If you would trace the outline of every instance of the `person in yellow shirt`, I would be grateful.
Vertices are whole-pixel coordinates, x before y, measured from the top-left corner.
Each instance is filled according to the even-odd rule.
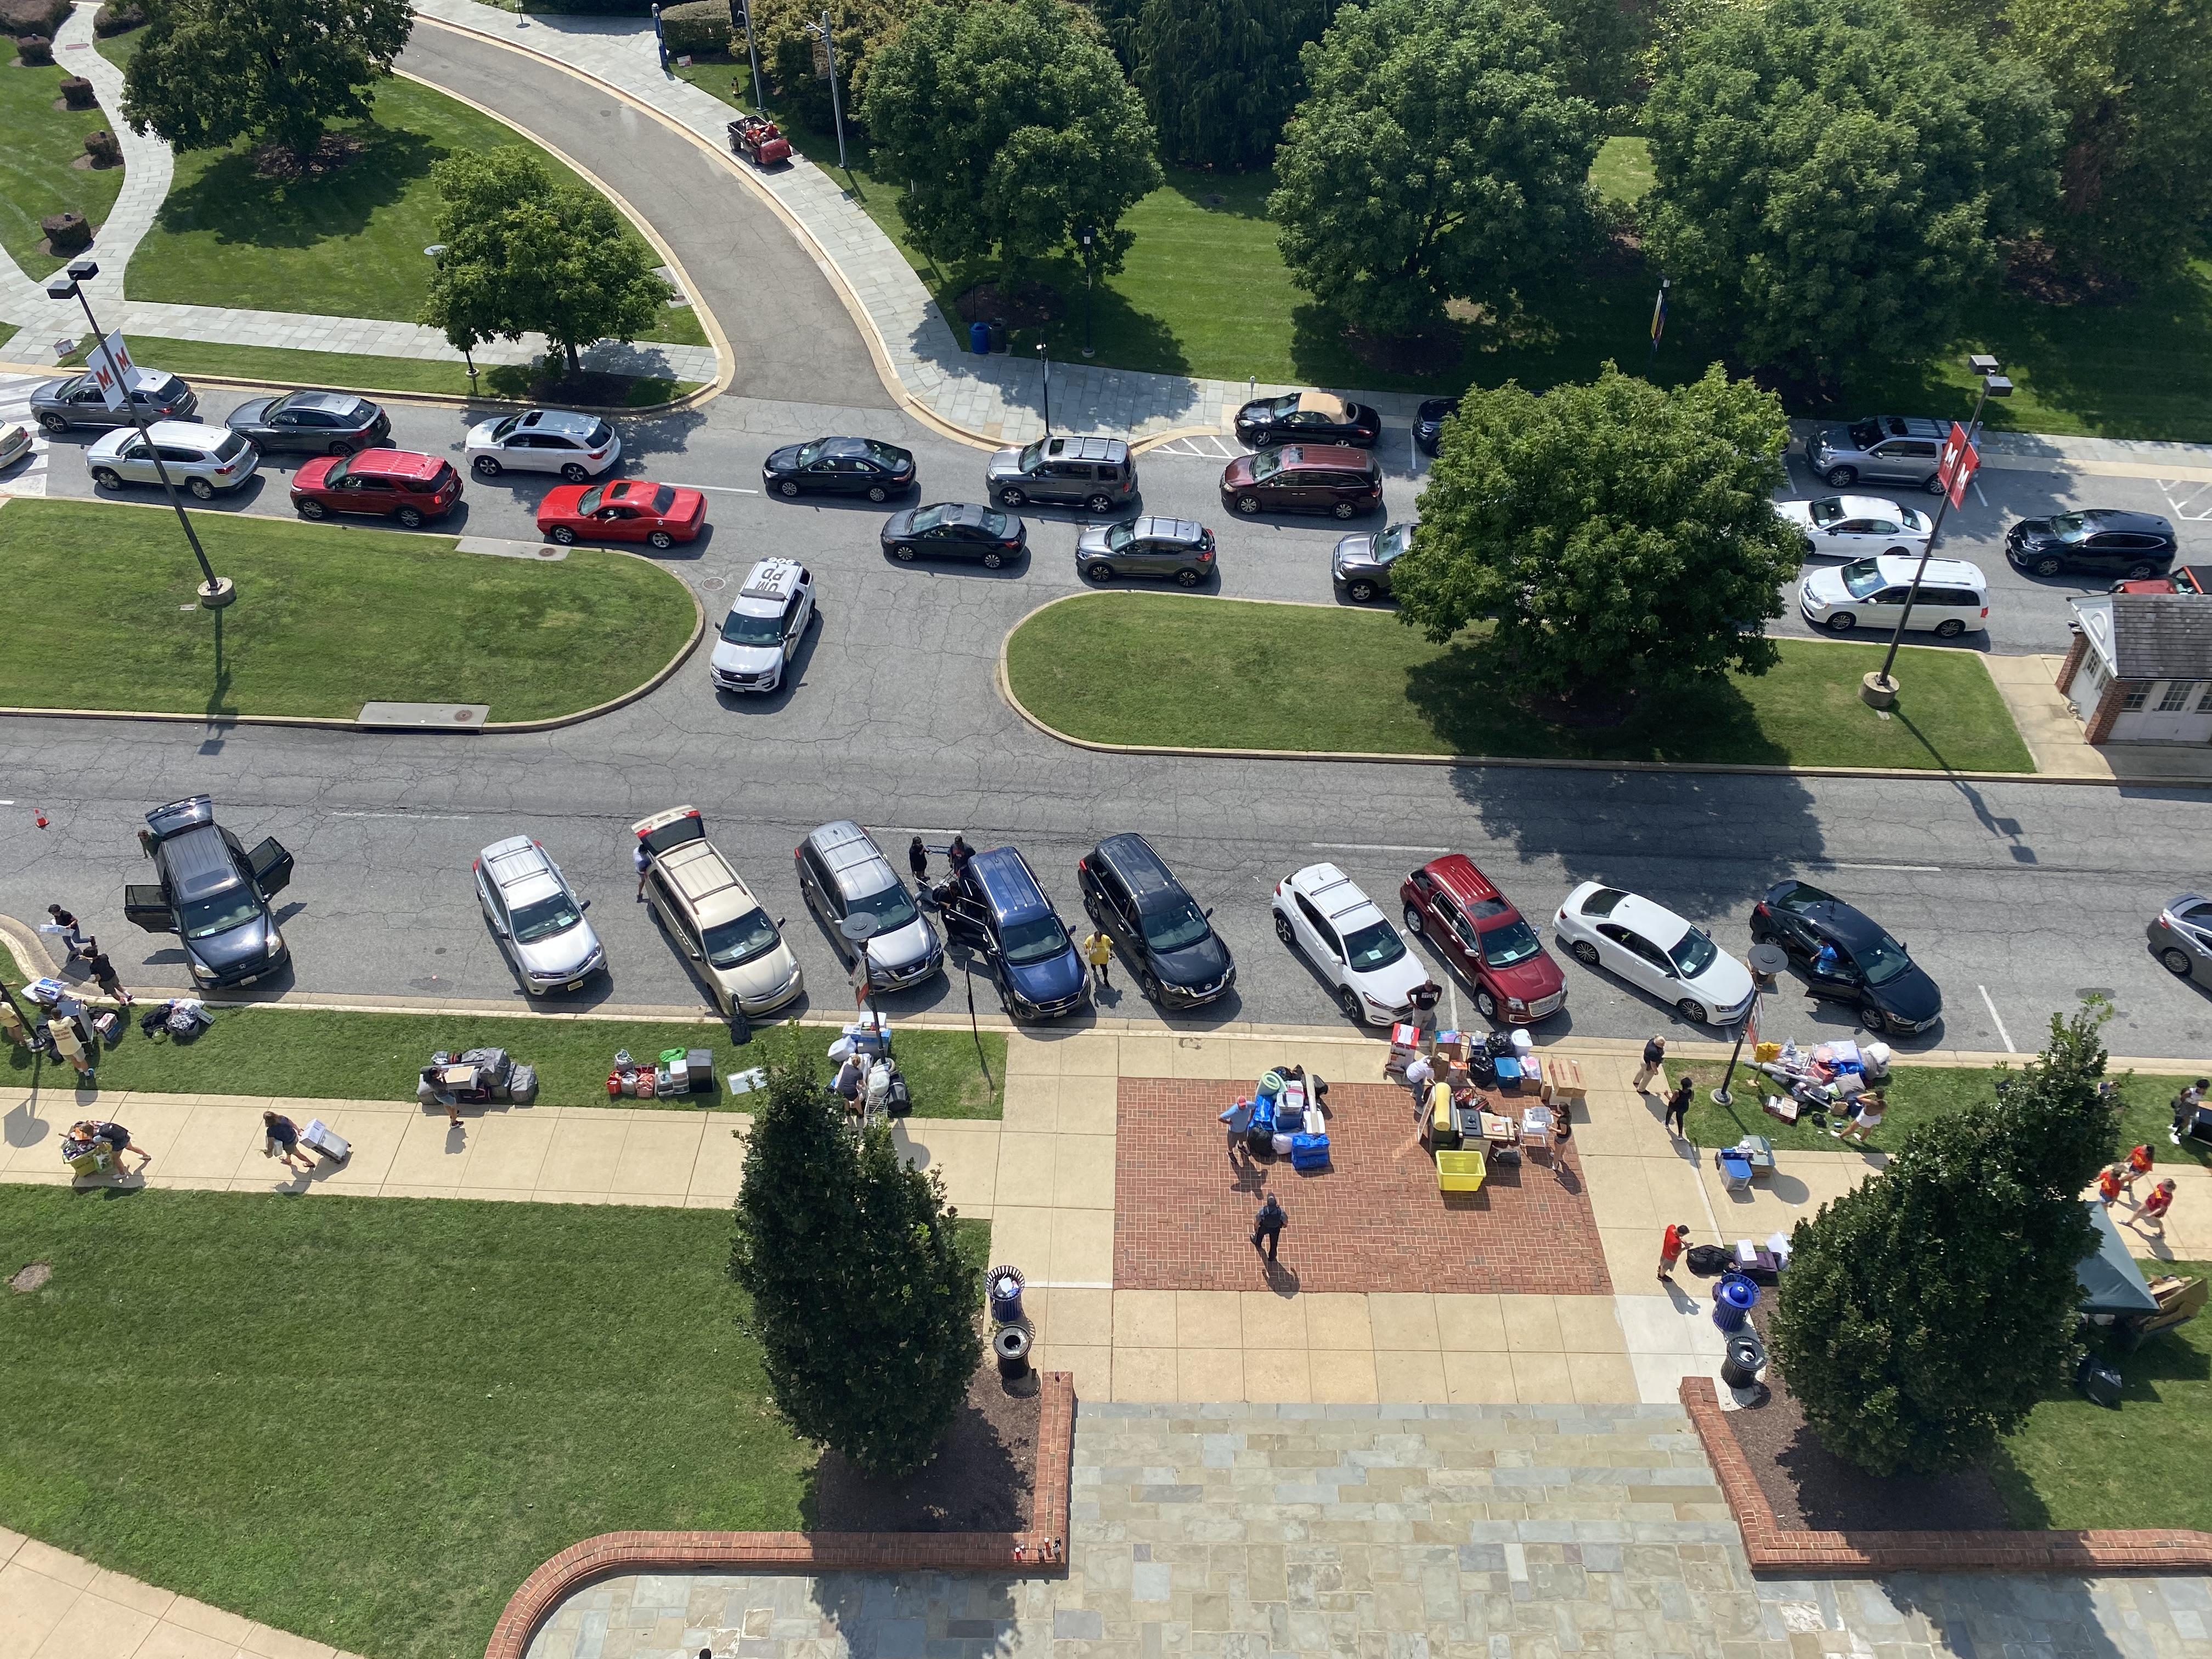
[[[1109,988],[1110,984],[1109,973],[1112,955],[1112,942],[1102,928],[1097,928],[1083,941],[1082,949],[1085,958],[1091,967],[1097,988]]]

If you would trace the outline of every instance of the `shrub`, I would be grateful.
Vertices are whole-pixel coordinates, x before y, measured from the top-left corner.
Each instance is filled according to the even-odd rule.
[[[144,25],[148,21],[148,15],[143,6],[134,0],[109,0],[94,17],[94,28],[95,35],[105,38],[126,33]]]
[[[82,76],[69,76],[61,82],[60,90],[66,107],[72,110],[86,110],[95,106],[97,100],[92,82]]]
[[[88,246],[91,240],[91,228],[80,212],[70,210],[42,218],[41,225],[50,252],[58,255],[74,254]]]
[[[50,66],[53,62],[51,40],[45,36],[33,34],[19,37],[17,40],[18,54],[22,64],[27,66]]]
[[[730,8],[726,0],[685,0],[684,3],[664,6],[661,15],[662,36],[667,51],[672,57],[726,52],[730,48],[732,28]]]
[[[102,129],[87,135],[83,142],[85,152],[97,167],[110,167],[120,165],[123,160],[119,143],[111,131]]]
[[[50,40],[70,14],[71,0],[0,0],[0,32],[18,37],[43,36]]]

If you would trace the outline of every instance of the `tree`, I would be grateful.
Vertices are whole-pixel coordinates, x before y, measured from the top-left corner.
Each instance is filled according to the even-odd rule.
[[[1170,161],[1190,166],[1242,168],[1265,165],[1303,91],[1300,47],[1319,36],[1328,21],[1328,0],[1293,0],[1287,6],[1255,0],[1144,0],[1133,33],[1133,75],[1159,135],[1162,152]]]
[[[1641,208],[1648,249],[1675,284],[1677,304],[1717,316],[1736,331],[1741,359],[1819,382],[1832,380],[1844,364],[1871,359],[1917,360],[1954,334],[1967,295],[2000,269],[2000,240],[2027,229],[2051,197],[2057,126],[2047,92],[2033,70],[1979,53],[1960,39],[1914,21],[1896,0],[1778,0],[1759,10],[1722,9],[1681,40],[1644,105],[1656,182]]]
[[[1780,615],[1779,587],[1798,570],[1802,543],[1773,513],[1769,495],[1784,482],[1787,422],[1777,398],[1714,368],[1698,383],[1667,391],[1607,366],[1595,383],[1562,385],[1539,397],[1514,384],[1469,392],[1445,429],[1443,447],[1419,501],[1419,537],[1391,571],[1401,620],[1442,643],[1473,622],[1497,618],[1489,648],[1527,691],[1569,695],[1679,686],[1735,672],[1762,673],[1778,659],[1774,643],[1751,624]]]
[[[153,131],[179,153],[224,148],[242,137],[278,144],[304,160],[314,154],[326,124],[368,115],[375,82],[388,76],[411,30],[412,13],[407,0],[155,0],[143,41],[126,70],[123,114],[138,133]]]
[[[779,113],[793,112],[812,128],[827,132],[834,125],[829,81],[817,76],[808,25],[818,23],[823,9],[818,0],[754,0],[746,9],[756,33],[763,70],[774,82]],[[874,49],[896,29],[912,8],[911,0],[842,0],[833,10],[832,36],[846,120],[850,124]],[[736,78],[750,100],[750,80],[741,71]],[[741,59],[746,53],[742,40],[733,42],[732,53]]]
[[[534,154],[520,146],[505,146],[482,154],[458,153],[434,166],[432,175],[442,199],[435,223],[444,246],[421,320],[441,328],[455,348],[468,351],[484,340],[539,331],[564,350],[569,372],[580,369],[580,349],[604,338],[631,340],[654,323],[672,292],[653,268],[653,255],[603,197],[580,185],[556,183]]]
[[[2080,1190],[2117,1147],[2117,1110],[2096,1094],[2106,1059],[2098,1033],[2111,1008],[2087,1003],[2069,1020],[2054,1016],[2044,1054],[1984,1107],[1942,1117],[1909,1134],[1886,1171],[1796,1225],[1771,1332],[1783,1374],[1810,1425],[1829,1449],[1879,1474],[1952,1469],[1986,1458],[2060,1376],[2073,1351],[2078,1265],[2096,1243]]]
[[[927,6],[876,51],[863,93],[863,115],[872,139],[876,169],[902,186],[903,215],[918,247],[949,263],[993,255],[1018,264],[1068,245],[1081,228],[1096,227],[1098,269],[1118,270],[1133,238],[1119,222],[1130,207],[1162,183],[1154,137],[1139,95],[1127,82],[1090,13],[1057,0],[973,0],[963,6]]]
[[[1297,109],[1277,157],[1278,186],[1268,204],[1292,278],[1329,310],[1379,333],[1411,333],[1440,321],[1447,300],[1479,301],[1499,313],[1514,309],[1518,287],[1567,258],[1586,231],[1589,170],[1600,141],[1596,110],[1565,90],[1559,27],[1528,0],[1376,0],[1341,10],[1326,34],[1302,53],[1310,94]]]
[[[1603,111],[1618,109],[1628,104],[1638,54],[1648,41],[1656,8],[1646,0],[1540,0],[1543,9],[1561,27],[1561,57],[1570,90]]]
[[[869,1474],[901,1478],[926,1464],[957,1412],[981,1359],[979,1272],[960,1253],[940,1177],[908,1167],[880,1121],[856,1138],[845,1124],[842,1103],[819,1085],[808,1056],[774,1062],[746,1152],[729,1273],[752,1299],[751,1322],[775,1408],[800,1437],[835,1450]]]

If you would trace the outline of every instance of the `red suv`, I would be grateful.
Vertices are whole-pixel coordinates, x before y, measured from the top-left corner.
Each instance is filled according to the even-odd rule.
[[[300,517],[319,520],[332,512],[391,516],[410,529],[448,513],[462,496],[461,483],[456,470],[447,460],[416,453],[373,447],[353,455],[325,457],[309,460],[293,476],[289,497]]]
[[[1342,520],[1381,507],[1382,494],[1382,473],[1373,456],[1364,450],[1342,446],[1291,446],[1240,457],[1229,464],[1221,478],[1220,489],[1224,505],[1246,516],[1265,512],[1328,512]]]
[[[1473,985],[1477,1008],[1486,1019],[1513,1024],[1532,1024],[1558,1011],[1565,1003],[1564,976],[1532,927],[1466,855],[1448,854],[1413,872],[1400,890],[1407,930],[1423,936]]]

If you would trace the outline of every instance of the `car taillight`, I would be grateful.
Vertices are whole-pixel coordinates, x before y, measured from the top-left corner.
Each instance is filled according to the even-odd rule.
[[[1985,605],[1981,608],[1979,614],[1982,619],[1986,620],[1989,614],[1989,608]]]
[[[1754,915],[1765,918],[1771,915],[1770,909],[1765,902],[1762,901],[1754,905]]]
[[[588,459],[595,461],[604,459],[609,451],[605,447],[589,453]]]
[[[1214,552],[1212,549],[1199,550],[1195,556],[1200,562],[1212,562],[1215,556]]]

